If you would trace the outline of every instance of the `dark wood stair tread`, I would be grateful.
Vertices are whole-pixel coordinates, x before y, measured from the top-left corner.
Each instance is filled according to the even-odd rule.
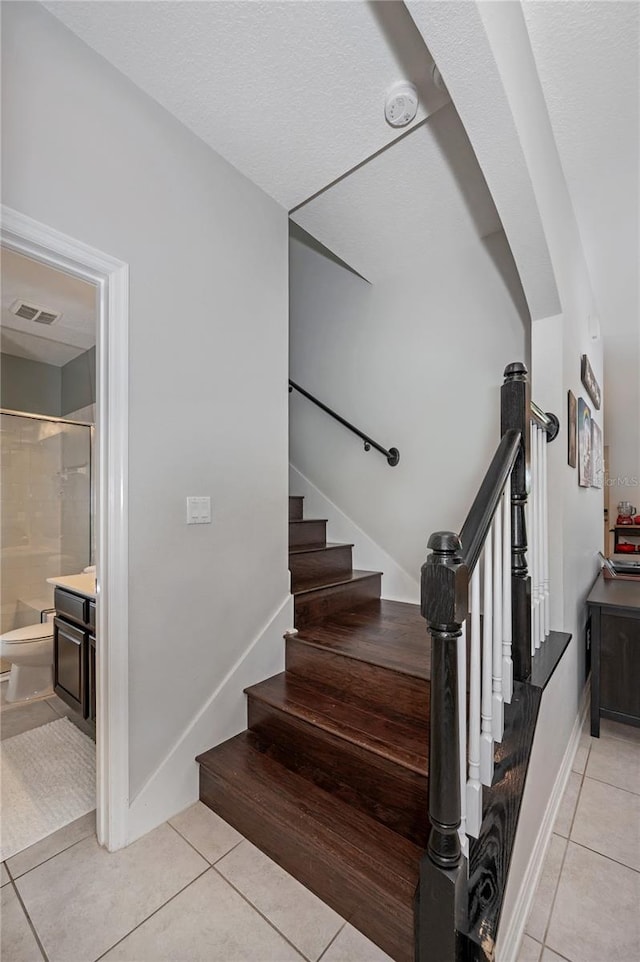
[[[371,711],[338,698],[332,690],[284,672],[245,690],[248,695],[308,723],[417,773],[426,776],[428,769],[428,718],[422,724],[416,721],[392,719],[377,711]]]
[[[328,588],[351,584],[372,578],[377,578],[381,576],[381,572],[354,569],[351,572],[339,575],[321,575],[308,579],[300,580],[297,585],[293,594],[297,597],[301,595]]]
[[[344,547],[353,548],[354,544],[344,543],[332,543],[328,542],[323,545],[308,545],[310,546],[301,545],[291,546],[289,549],[289,554],[294,554],[318,552],[328,551],[333,549],[346,548]]]
[[[277,822],[281,827],[283,849],[295,846],[295,836],[301,836],[312,844],[318,855],[344,865],[348,875],[363,877],[385,892],[388,899],[411,908],[418,880],[419,866],[422,849],[360,811],[347,804],[270,758],[265,743],[253,733],[247,731],[200,755],[197,760],[204,770],[223,780],[232,790],[250,801],[255,809],[257,821]],[[260,845],[260,838],[254,838],[255,843]],[[286,857],[281,862],[286,869]]]
[[[316,625],[312,624],[300,629],[297,636],[298,640],[368,663],[422,679],[430,679],[431,641],[418,605],[380,599],[368,602],[356,609],[339,612]]]

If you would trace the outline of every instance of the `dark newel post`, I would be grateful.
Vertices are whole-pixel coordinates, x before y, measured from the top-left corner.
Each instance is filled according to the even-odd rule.
[[[466,861],[462,855],[458,833],[461,817],[457,669],[457,641],[461,634],[461,626],[467,616],[468,594],[468,571],[461,557],[461,542],[453,532],[435,532],[427,545],[433,551],[422,568],[421,591],[421,611],[427,622],[432,640],[429,772],[429,819],[431,826],[427,853],[421,862],[417,942],[417,961],[459,962],[463,957],[468,906]]]
[[[504,374],[505,379],[501,391],[501,434],[510,429],[520,430],[522,440],[511,478],[512,528],[512,653],[515,680],[523,681],[529,678],[531,671],[531,587],[527,564],[527,535],[525,519],[525,511],[530,465],[530,388],[527,376],[527,367],[521,362],[514,362],[506,367]]]

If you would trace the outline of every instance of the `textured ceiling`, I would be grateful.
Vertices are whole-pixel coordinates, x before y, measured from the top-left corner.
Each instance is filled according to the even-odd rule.
[[[415,124],[448,100],[447,95],[435,87],[431,78],[432,59],[404,4],[390,0],[382,2],[315,0],[292,2],[93,2],[61,0],[44,4],[52,13],[213,148],[289,210],[399,136],[383,119],[385,92],[392,83],[404,79],[413,81],[420,91],[421,105]]]
[[[375,282],[386,276],[405,272],[409,266],[426,267],[431,256],[476,244],[479,240],[501,229],[501,223],[472,149],[455,109],[449,104],[430,117],[427,123],[304,206],[292,216],[295,221],[370,281]]]
[[[4,353],[61,366],[96,344],[96,288],[92,285],[13,251],[3,248],[1,263],[1,332],[0,349]],[[8,308],[18,298],[40,307],[63,313],[61,318],[50,326],[16,317]]]
[[[640,154],[638,141],[640,109],[639,90],[639,4],[631,2],[541,2],[530,0],[522,5],[555,138],[577,220],[601,318],[602,336],[638,335],[638,274],[639,256],[638,235]]]

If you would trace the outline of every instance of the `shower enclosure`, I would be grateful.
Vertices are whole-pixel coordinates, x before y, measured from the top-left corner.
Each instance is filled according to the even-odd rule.
[[[0,552],[0,628],[2,632],[40,621],[44,611],[53,607],[53,588],[45,581],[49,577],[80,572],[93,561],[92,457],[94,429],[92,425],[55,418],[4,411],[0,414],[0,450],[2,481],[0,499],[1,521]]]

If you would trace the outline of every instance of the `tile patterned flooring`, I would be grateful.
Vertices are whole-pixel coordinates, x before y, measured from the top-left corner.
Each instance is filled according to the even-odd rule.
[[[636,962],[640,957],[640,730],[602,719],[600,739],[590,738],[587,721],[558,814],[520,949],[517,962]]]
[[[2,864],[2,959],[18,962],[254,962],[391,962],[387,956],[209,809],[197,803],[127,848],[111,855],[96,845],[93,812]],[[583,735],[555,826],[517,962],[636,962],[640,956],[640,730],[603,721],[600,741]],[[12,734],[54,719],[62,708],[51,700],[2,712],[3,730],[10,714],[24,713],[12,723]]]

